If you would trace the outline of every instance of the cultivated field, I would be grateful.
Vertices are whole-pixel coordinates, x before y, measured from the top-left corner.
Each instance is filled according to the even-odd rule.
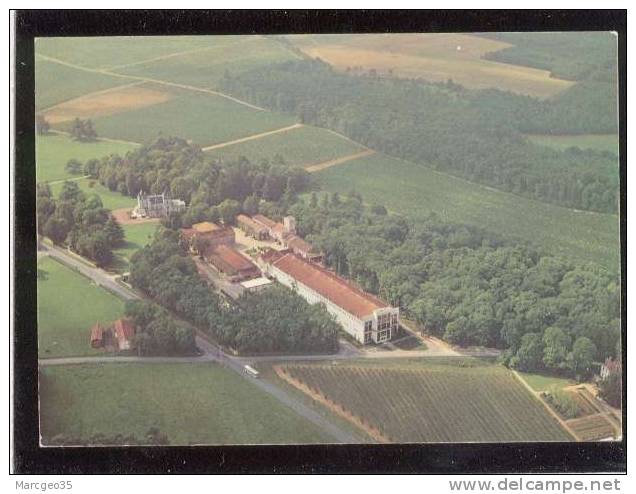
[[[128,151],[134,149],[133,145],[117,142],[100,141],[84,143],[75,141],[64,135],[49,134],[36,136],[36,182],[49,182],[78,177],[66,172],[65,167],[69,159],[76,159],[83,163],[88,160],[95,158],[100,158],[112,154],[124,155]]]
[[[116,69],[123,74],[138,76],[207,88],[217,87],[218,82],[225,74],[236,75],[243,71],[258,67],[282,62],[300,57],[274,39],[256,35],[251,36],[224,36],[212,38],[207,48],[167,58],[163,58]]]
[[[102,352],[89,347],[90,329],[97,321],[107,324],[123,315],[124,303],[118,298],[78,273],[50,258],[45,257],[38,260],[37,286],[38,290],[38,353],[40,358],[92,355]]]
[[[64,37],[42,38],[36,40],[35,49],[36,53],[62,60],[69,63],[93,69],[113,69],[135,63],[188,51],[208,48],[220,44],[223,39],[228,40],[232,37],[196,36],[145,36],[135,37],[120,36],[116,37]]]
[[[283,132],[205,152],[210,156],[227,160],[232,160],[243,156],[253,163],[257,163],[264,159],[271,160],[277,155],[281,156],[287,165],[304,167],[355,153],[365,149],[360,145],[324,129],[306,126]]]
[[[88,94],[56,105],[42,113],[50,124],[70,121],[76,118],[94,118],[137,109],[165,102],[171,97],[170,93],[156,89],[145,87],[140,87],[138,82]]]
[[[253,109],[217,95],[167,87],[155,84],[146,84],[135,88],[143,88],[164,94],[166,98],[164,102],[141,108],[131,109],[106,116],[97,116],[93,119],[95,128],[99,136],[141,143],[147,142],[161,135],[172,135],[190,139],[202,146],[215,144],[295,124],[293,117]],[[57,125],[62,130],[68,130],[69,122]]]
[[[40,380],[41,429],[43,444],[49,443],[56,435],[86,439],[98,433],[109,436],[133,434],[142,439],[149,428],[156,427],[167,435],[172,445],[209,444],[315,443],[331,441],[311,424],[234,373],[212,364],[109,364],[41,368]]]
[[[618,217],[614,215],[580,212],[531,200],[468,182],[433,170],[425,166],[387,157],[379,154],[333,167],[317,173],[319,180],[327,190],[346,193],[354,187],[369,203],[383,203],[391,210],[416,219],[434,210],[443,218],[451,221],[476,225],[509,237],[519,238],[543,247],[550,252],[598,263],[617,273],[619,257]]]
[[[371,364],[366,363],[327,365],[285,365],[280,368],[302,387],[307,387],[317,396],[328,401],[337,414],[351,416],[351,420],[370,430],[388,442],[499,442],[522,441],[569,441],[573,439],[547,411],[540,401],[523,386],[512,373],[503,367],[474,360],[462,359],[448,360],[430,359],[417,364],[406,365],[377,363]]]
[[[74,68],[44,60],[36,56],[35,72],[36,110],[42,110],[59,103],[91,92],[98,91],[117,86],[122,84],[122,79],[102,74],[86,72]]]
[[[485,88],[492,87],[540,97],[549,97],[569,87],[574,83],[550,77],[549,71],[490,61],[481,58],[484,53],[500,50],[511,45],[498,41],[466,34],[418,34],[303,35],[287,36],[289,40],[312,59],[318,57],[339,70],[366,73],[373,69],[381,76],[394,76],[408,78],[422,78],[433,81],[445,82],[450,79],[469,88]]]
[[[592,149],[600,151],[607,151],[618,155],[619,143],[619,139],[617,134],[598,134],[576,135],[538,135],[532,134],[527,136],[533,142],[559,150],[563,150],[572,147],[578,147],[582,149]]]

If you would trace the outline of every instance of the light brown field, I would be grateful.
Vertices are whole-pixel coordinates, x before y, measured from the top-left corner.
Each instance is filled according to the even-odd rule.
[[[172,96],[168,92],[141,86],[137,83],[88,94],[56,105],[43,112],[48,121],[53,124],[72,120],[76,118],[91,118],[115,114],[161,103],[169,100]]]
[[[311,35],[289,36],[290,40],[302,51],[313,58],[318,57],[338,69],[364,73],[374,68],[378,75],[408,78],[421,78],[442,83],[450,79],[469,88],[479,89],[494,87],[544,98],[549,97],[571,86],[573,82],[550,77],[549,71],[485,60],[481,57],[486,53],[511,46],[505,43],[467,34],[418,34],[329,35]]]

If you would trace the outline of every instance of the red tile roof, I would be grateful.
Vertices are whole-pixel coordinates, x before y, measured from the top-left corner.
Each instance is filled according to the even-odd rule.
[[[135,332],[135,328],[131,320],[125,319],[119,319],[114,322],[113,327],[117,338],[119,341],[126,340],[130,340],[134,336]]]
[[[251,261],[232,248],[225,245],[219,245],[214,248],[211,257],[216,257],[233,270],[238,272],[257,268]]]
[[[356,287],[351,283],[332,272],[315,264],[307,262],[298,256],[288,253],[272,261],[273,265],[293,278],[326,298],[346,311],[360,318],[370,315],[377,309],[389,307],[388,304]]]

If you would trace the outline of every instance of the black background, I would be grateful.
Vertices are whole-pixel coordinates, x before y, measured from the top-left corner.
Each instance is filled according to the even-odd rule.
[[[594,30],[617,31],[619,35],[619,71],[621,192],[620,196],[623,356],[624,384],[626,377],[626,10],[540,11],[536,10],[476,11],[387,11],[383,10],[351,11],[234,11],[56,10],[16,11],[15,72],[16,76],[15,123],[15,169],[14,322],[14,470],[17,474],[237,473],[495,473],[622,472],[626,470],[626,385],[623,393],[623,442],[412,445],[349,445],[85,448],[39,448],[37,380],[37,336],[35,212],[34,71],[33,38],[43,36],[68,36],[289,33],[419,32],[548,31]]]

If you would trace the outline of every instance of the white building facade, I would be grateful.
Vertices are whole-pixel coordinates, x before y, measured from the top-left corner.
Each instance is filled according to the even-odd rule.
[[[278,267],[273,263],[265,263],[264,267],[267,273],[282,284],[294,290],[311,304],[320,303],[324,304],[328,312],[334,316],[337,322],[341,324],[344,330],[362,344],[381,343],[388,341],[397,333],[399,326],[399,308],[388,306],[379,306],[356,314],[344,308],[329,297],[300,281]],[[354,293],[355,297],[360,297],[360,293]]]

